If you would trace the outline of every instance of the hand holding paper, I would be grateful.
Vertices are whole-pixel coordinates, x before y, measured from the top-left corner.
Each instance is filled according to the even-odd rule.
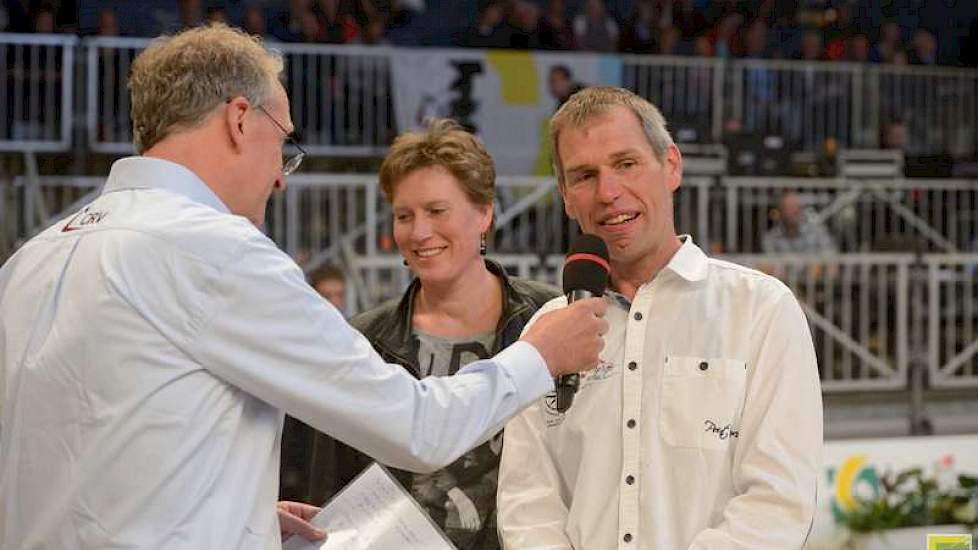
[[[312,525],[327,530],[329,535],[325,542],[312,542],[296,537],[291,537],[284,546],[284,550],[388,550],[392,548],[403,550],[456,550],[452,544],[394,478],[378,464],[374,463],[323,507],[322,511],[311,520]]]
[[[294,534],[310,541],[318,541],[326,538],[326,531],[309,523],[321,510],[319,507],[297,502],[281,501],[276,503],[282,540],[284,541]]]

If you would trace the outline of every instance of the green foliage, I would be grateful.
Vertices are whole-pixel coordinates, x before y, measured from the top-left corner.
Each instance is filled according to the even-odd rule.
[[[882,477],[879,498],[872,500],[860,500],[855,508],[844,515],[842,519],[846,526],[854,532],[867,532],[898,528],[937,525],[963,524],[973,530],[978,526],[978,478],[960,474],[952,486],[943,488],[936,478],[926,476],[921,468],[913,468],[894,474],[888,472]]]

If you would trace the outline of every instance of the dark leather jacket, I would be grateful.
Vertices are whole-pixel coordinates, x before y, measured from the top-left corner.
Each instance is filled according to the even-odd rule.
[[[416,278],[400,298],[391,300],[352,319],[351,324],[368,338],[378,353],[388,362],[400,364],[415,376],[420,377],[420,371],[418,355],[420,344],[412,329],[412,320],[414,297],[421,284]],[[321,433],[313,435],[310,461],[299,485],[307,487],[304,500],[320,506],[372,462],[371,458]],[[560,294],[559,289],[546,284],[509,277],[500,265],[487,259],[486,264],[488,270],[501,279],[503,291],[503,307],[491,353],[495,354],[518,339],[527,322],[543,304]],[[470,548],[495,548],[495,523],[493,514],[491,525],[483,525],[481,536],[494,539],[489,545],[474,541]],[[411,490],[411,474],[394,471],[398,478]],[[495,475],[490,475],[493,486],[489,513],[494,510],[494,493]],[[494,459],[493,470],[498,467],[498,455]]]

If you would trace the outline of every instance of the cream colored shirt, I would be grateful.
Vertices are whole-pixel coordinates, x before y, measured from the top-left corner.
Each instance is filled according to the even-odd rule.
[[[584,376],[572,407],[565,415],[556,412],[552,395],[541,399],[507,424],[498,491],[498,522],[505,549],[645,550],[791,550],[801,548],[812,525],[822,438],[822,407],[816,360],[807,322],[791,291],[776,279],[744,267],[708,258],[688,237],[664,270],[638,289],[632,304],[616,293],[608,294],[610,326],[600,366]],[[565,298],[552,300],[537,314],[565,306]]]

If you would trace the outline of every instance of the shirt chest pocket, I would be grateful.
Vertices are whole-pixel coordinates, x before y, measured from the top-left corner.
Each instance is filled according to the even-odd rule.
[[[662,379],[659,421],[659,428],[665,442],[670,446],[720,450],[728,448],[732,442],[740,437],[740,419],[743,408],[747,375],[745,362],[735,359],[670,356],[666,358]]]

